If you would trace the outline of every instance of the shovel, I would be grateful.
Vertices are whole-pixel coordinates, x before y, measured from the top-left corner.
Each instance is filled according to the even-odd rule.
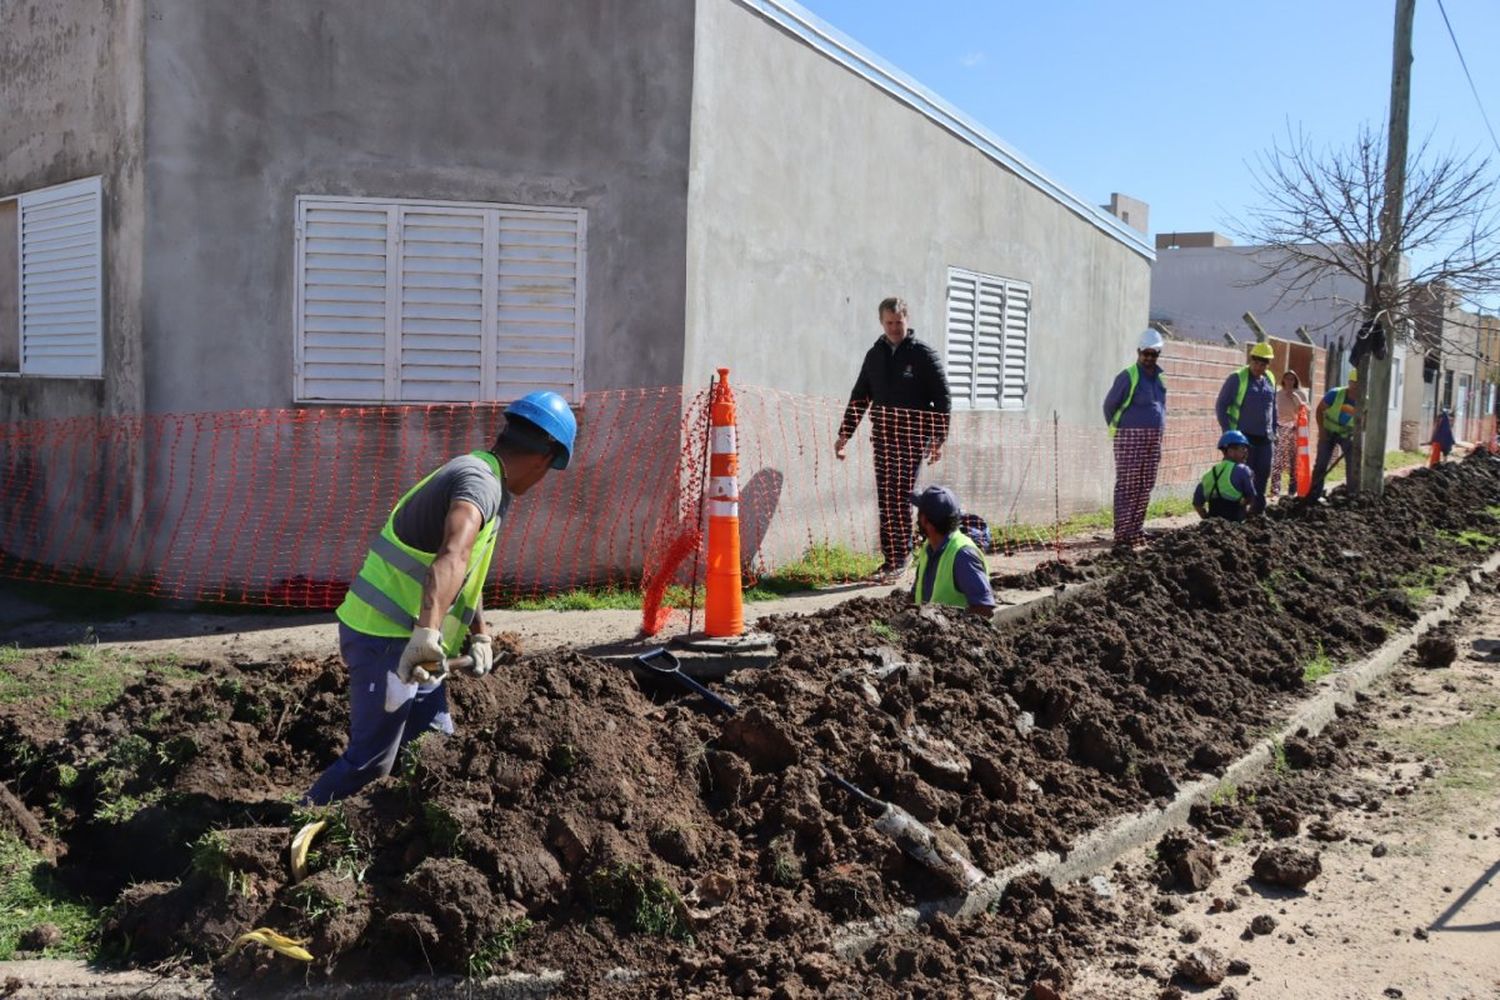
[[[680,663],[673,653],[664,648],[660,648],[635,657],[634,663],[651,675],[670,679],[687,690],[702,696],[714,710],[732,715],[736,713],[736,707],[681,670]]]
[[[933,831],[898,806],[875,798],[823,765],[823,775],[855,798],[873,818],[876,830],[886,836],[905,854],[921,865],[955,883],[962,889],[969,889],[986,878],[985,874],[958,851],[941,843]]]

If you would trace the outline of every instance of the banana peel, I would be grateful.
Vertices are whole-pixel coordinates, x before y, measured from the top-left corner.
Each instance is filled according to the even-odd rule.
[[[327,820],[319,820],[308,823],[299,830],[292,840],[290,851],[290,862],[294,884],[305,878],[308,873],[307,857],[313,841],[316,837],[327,825]]]
[[[258,928],[243,934],[236,938],[231,950],[232,951],[247,943],[257,943],[270,948],[282,955],[299,961],[308,962],[313,961],[313,955],[302,946],[308,941],[292,939],[269,928]]]

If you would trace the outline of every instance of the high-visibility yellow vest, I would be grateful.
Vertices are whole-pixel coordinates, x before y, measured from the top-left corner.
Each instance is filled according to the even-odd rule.
[[[1354,410],[1357,404],[1346,404],[1347,386],[1336,389],[1332,401],[1325,407],[1322,422],[1324,430],[1337,436],[1347,436],[1353,431]],[[1350,408],[1345,412],[1346,405]]]
[[[969,606],[969,600],[956,585],[954,580],[953,569],[957,553],[965,548],[978,550],[978,546],[962,530],[955,530],[939,556],[930,602],[943,605],[964,608]],[[929,557],[929,546],[924,542],[919,548],[916,559],[916,580],[913,593],[914,600],[918,605],[929,602],[923,598],[922,593]],[[981,551],[980,558],[986,574],[988,574],[987,564]]]
[[[1232,473],[1237,463],[1226,459],[1215,464],[1202,478],[1201,483],[1204,493],[1205,503],[1215,498],[1219,498],[1232,502],[1242,501],[1244,494],[1232,483]]]
[[[1140,380],[1139,364],[1132,364],[1124,370],[1129,379],[1129,389],[1122,402],[1113,414],[1109,428],[1109,437],[1114,437],[1117,433],[1120,421],[1133,400]],[[1158,380],[1164,392],[1166,388],[1164,376],[1157,374]]]
[[[401,497],[389,515],[382,530],[372,542],[363,565],[336,613],[341,622],[364,634],[386,637],[407,637],[413,632],[420,609],[423,581],[437,555],[411,547],[397,537],[394,527],[396,515],[415,493],[441,469],[428,474]],[[481,529],[471,550],[463,582],[452,606],[447,610],[441,626],[445,655],[457,656],[478,608],[494,550],[500,519],[498,514]],[[484,462],[503,482],[503,469],[497,457],[483,450],[469,453]]]

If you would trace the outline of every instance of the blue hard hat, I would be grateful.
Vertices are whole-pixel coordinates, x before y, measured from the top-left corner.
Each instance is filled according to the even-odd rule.
[[[552,391],[534,391],[509,404],[504,412],[507,418],[518,417],[528,421],[547,434],[562,447],[562,454],[553,460],[552,468],[562,470],[568,467],[574,447],[577,429],[576,417],[562,395]]]
[[[1222,450],[1234,445],[1241,445],[1249,447],[1250,443],[1247,437],[1241,432],[1237,430],[1230,430],[1223,433],[1218,443],[1217,447]]]

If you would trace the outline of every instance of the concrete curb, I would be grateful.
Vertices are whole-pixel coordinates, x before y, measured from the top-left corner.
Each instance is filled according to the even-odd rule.
[[[1222,776],[1201,779],[1181,789],[1168,805],[1131,814],[1082,838],[1065,856],[1044,851],[991,876],[965,895],[909,909],[875,920],[847,924],[834,933],[833,948],[843,958],[856,958],[883,937],[895,932],[909,931],[941,912],[961,918],[975,915],[999,900],[1012,879],[1035,872],[1057,883],[1072,882],[1108,866],[1127,852],[1151,841],[1186,821],[1192,805],[1209,800],[1222,785],[1243,783],[1264,769],[1272,760],[1275,746],[1304,728],[1316,736],[1335,716],[1336,706],[1351,704],[1357,694],[1367,690],[1390,672],[1425,633],[1448,619],[1471,594],[1471,585],[1500,569],[1499,551],[1457,581],[1413,626],[1386,643],[1369,657],[1329,677],[1317,694],[1301,704],[1291,718],[1227,768]]]

